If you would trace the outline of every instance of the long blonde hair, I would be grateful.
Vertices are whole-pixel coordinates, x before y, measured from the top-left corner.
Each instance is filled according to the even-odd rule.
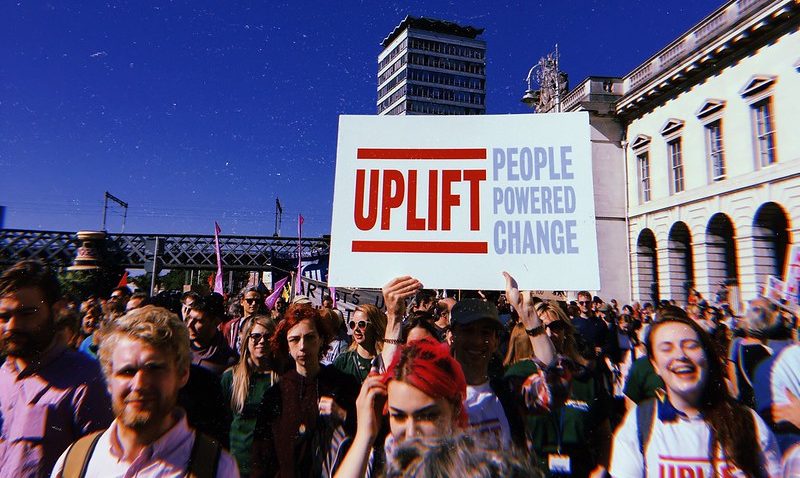
[[[507,353],[503,362],[503,366],[507,367],[523,360],[529,359],[533,357],[533,348],[529,337],[522,322],[517,322],[513,328],[510,335]]]
[[[251,377],[256,371],[255,366],[252,362],[249,346],[249,336],[256,324],[265,328],[267,337],[265,343],[265,347],[270,350],[269,343],[269,339],[273,334],[276,328],[276,323],[271,317],[261,314],[255,314],[247,322],[241,333],[240,361],[232,367],[232,386],[231,401],[230,405],[232,410],[237,413],[242,413],[249,391]],[[276,381],[274,371],[269,371],[272,377],[273,383]],[[272,357],[269,362],[273,362]]]
[[[367,315],[368,321],[374,327],[376,339],[375,347],[377,355],[382,352],[383,344],[387,323],[387,317],[377,306],[370,304],[363,304],[356,307],[356,311],[360,311]],[[348,350],[356,350],[358,344],[354,340],[349,346]]]

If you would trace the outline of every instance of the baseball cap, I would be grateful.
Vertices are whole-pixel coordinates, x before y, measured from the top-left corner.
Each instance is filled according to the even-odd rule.
[[[294,304],[302,305],[306,304],[311,304],[311,300],[305,295],[301,294],[296,294],[291,303]]]
[[[480,299],[472,298],[461,300],[454,305],[451,314],[451,325],[466,325],[484,319],[490,319],[498,328],[502,328],[502,324],[499,319],[498,311],[495,305]]]

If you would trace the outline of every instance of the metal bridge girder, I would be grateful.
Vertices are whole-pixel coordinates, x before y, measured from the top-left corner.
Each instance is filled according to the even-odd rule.
[[[164,246],[164,252],[158,258],[163,269],[216,269],[216,255],[213,235],[187,235],[127,234],[108,234],[105,245],[110,255],[117,256],[121,266],[128,268],[142,268],[147,257],[146,240],[158,237]],[[307,259],[328,255],[329,250],[329,238],[302,238],[261,236],[219,236],[223,265],[226,269],[255,271],[272,269],[274,260],[285,261],[296,260],[299,252]],[[71,265],[79,246],[76,232],[2,229],[0,233],[0,266],[6,266],[26,258],[37,258],[57,267],[66,267]]]

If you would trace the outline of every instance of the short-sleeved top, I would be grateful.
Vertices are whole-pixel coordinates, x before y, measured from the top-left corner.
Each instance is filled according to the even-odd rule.
[[[637,404],[644,400],[656,397],[656,390],[664,388],[664,383],[660,376],[658,376],[647,355],[636,360],[631,367],[623,391],[625,395]]]
[[[737,340],[731,346],[729,361],[735,364],[737,382],[739,391],[738,400],[742,403],[750,407],[755,409],[755,392],[753,387],[753,383],[755,376],[755,370],[761,363],[772,355],[772,349],[760,343],[745,343],[741,340]]]
[[[494,449],[506,448],[511,445],[511,432],[508,419],[504,409],[499,399],[492,389],[489,380],[483,384],[473,386],[468,384],[466,397],[464,404],[468,416],[470,433],[480,438],[485,446]]]
[[[691,476],[699,477],[722,476],[740,477],[746,475],[728,462],[720,449],[716,461],[716,475],[712,474],[709,448],[710,434],[710,427],[702,417],[689,418],[673,407],[668,400],[658,402],[656,416],[654,420],[650,438],[643,455],[640,450],[636,406],[630,410],[615,435],[610,466],[610,474],[616,478],[639,478],[643,476],[657,478],[668,476],[680,477]],[[767,475],[771,477],[780,475],[780,455],[775,438],[765,423],[755,412],[747,410],[752,416],[756,426],[755,430],[762,461],[766,466]]]
[[[356,350],[350,350],[341,354],[334,360],[333,365],[337,370],[352,376],[357,379],[359,383],[363,383],[369,375],[372,365],[373,359],[361,357]]]
[[[771,387],[774,405],[784,405],[790,403],[785,391],[788,389],[796,396],[800,396],[800,344],[796,344],[788,347],[783,350],[777,358],[772,368]]]
[[[790,403],[786,393],[787,388],[796,396],[800,396],[800,343],[785,348],[780,352],[772,366],[770,380],[770,388],[773,405],[786,405]],[[800,442],[800,430],[786,422],[781,422],[778,439],[782,449],[786,449],[795,444]]]
[[[236,459],[242,476],[248,476],[250,471],[250,461],[253,439],[259,408],[263,399],[265,391],[273,384],[272,373],[255,373],[250,376],[248,393],[241,413],[232,412],[232,420],[230,426],[230,436],[229,440],[231,453]],[[230,409],[233,391],[233,369],[228,369],[223,374],[221,380],[222,389],[227,405]]]
[[[93,343],[94,335],[92,334],[83,339],[78,347],[78,351],[83,353],[92,358],[98,361],[99,346]]]
[[[608,416],[609,410],[609,396],[592,373],[584,373],[573,377],[568,398],[564,405],[545,414],[525,414],[525,433],[528,446],[536,452],[541,469],[548,475],[548,454],[570,455],[572,476],[576,477],[587,476],[596,465],[596,459],[591,442],[591,435]],[[510,366],[505,375],[506,380],[523,379],[539,371],[537,365],[531,360],[526,360]]]

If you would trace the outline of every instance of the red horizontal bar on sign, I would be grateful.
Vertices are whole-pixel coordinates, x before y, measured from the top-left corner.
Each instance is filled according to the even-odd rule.
[[[352,241],[352,252],[384,252],[407,253],[451,253],[474,254],[486,254],[488,251],[488,242],[452,241]]]
[[[485,160],[487,155],[487,150],[482,148],[463,148],[431,149],[408,149],[386,148],[358,148],[357,155],[357,159],[420,160]]]

